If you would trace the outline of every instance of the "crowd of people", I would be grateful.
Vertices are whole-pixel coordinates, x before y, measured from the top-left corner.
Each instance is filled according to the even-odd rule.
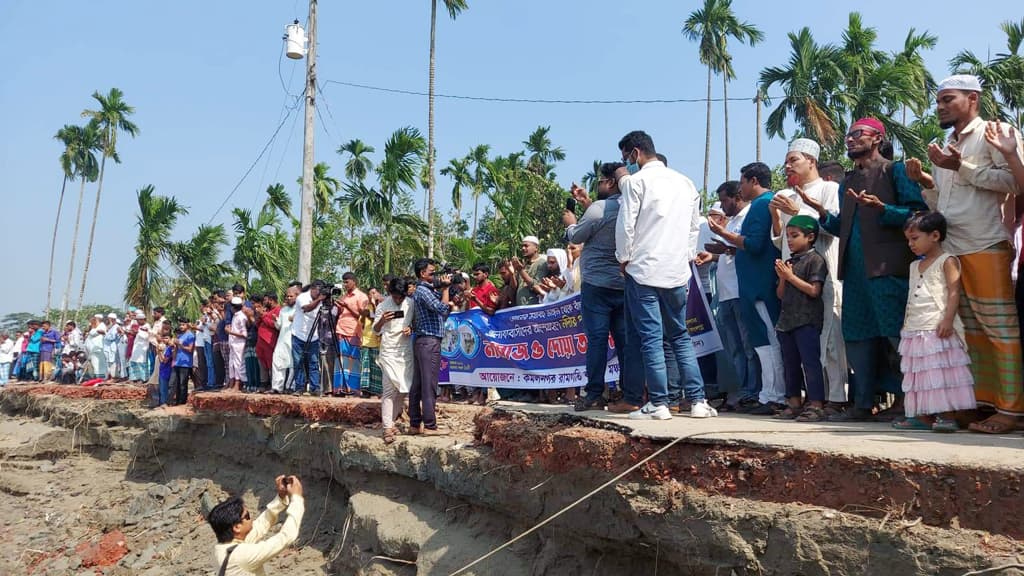
[[[70,321],[60,333],[47,322],[33,322],[16,339],[0,333],[0,384],[9,378],[90,382],[114,380],[154,384],[154,405],[185,404],[190,389],[290,394],[381,397],[385,441],[395,440],[397,419],[407,410],[410,434],[438,434],[436,403],[461,399],[483,405],[494,392],[482,387],[463,390],[437,386],[446,319],[451,312],[476,308],[488,315],[509,307],[539,305],[579,293],[587,341],[585,387],[543,391],[497,390],[504,399],[571,403],[576,411],[607,410],[638,419],[667,419],[679,413],[706,419],[723,410],[805,422],[886,420],[899,429],[1004,433],[1015,429],[1024,411],[1024,363],[1021,352],[1021,295],[1011,274],[1019,257],[1012,238],[1021,218],[1014,199],[1024,188],[1022,145],[1013,128],[979,118],[980,80],[958,74],[940,83],[936,103],[941,124],[954,130],[947,145],[929,147],[930,174],[918,158],[894,162],[884,123],[869,117],[854,121],[844,139],[852,170],[822,158],[820,144],[802,137],[791,142],[784,160],[788,189],[772,191],[772,170],[760,161],[744,165],[738,179],[718,186],[716,203],[705,211],[692,180],[670,168],[646,132],[629,132],[618,144],[622,161],[601,165],[596,201],[574,184],[563,214],[566,247],[543,250],[536,235],[522,238],[521,255],[499,264],[500,289],[486,264],[476,264],[468,274],[425,258],[415,262],[412,277],[383,276],[380,286],[362,292],[353,273],[343,274],[341,285],[293,282],[283,294],[247,294],[243,285],[211,293],[198,320],[166,320],[163,309],[93,316],[84,332]],[[686,308],[693,263],[725,350],[720,353],[737,382],[730,390],[721,385],[715,353],[698,358],[687,329]],[[618,382],[606,383],[609,336],[621,369]]]

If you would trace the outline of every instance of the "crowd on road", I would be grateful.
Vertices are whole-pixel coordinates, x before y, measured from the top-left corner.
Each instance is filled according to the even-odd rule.
[[[409,434],[437,434],[436,403],[461,399],[482,405],[496,394],[485,387],[462,389],[438,385],[445,321],[451,312],[476,308],[489,315],[505,308],[542,304],[579,293],[587,341],[585,387],[542,391],[500,390],[503,399],[570,403],[576,411],[606,410],[637,419],[667,419],[678,413],[704,419],[728,411],[806,422],[886,420],[899,429],[951,432],[964,428],[997,435],[1015,430],[1024,414],[1024,382],[1020,322],[1024,287],[1013,285],[1020,250],[1013,240],[1022,215],[1015,198],[1024,188],[1023,146],[1014,128],[980,119],[981,82],[973,76],[955,75],[940,83],[936,111],[943,127],[954,129],[946,146],[931,145],[927,160],[893,161],[884,123],[869,117],[854,121],[844,139],[852,169],[822,158],[820,144],[802,137],[791,142],[784,160],[788,188],[773,192],[771,168],[759,161],[743,166],[739,179],[717,187],[718,202],[704,211],[693,181],[669,167],[646,132],[630,132],[617,143],[622,161],[602,164],[596,201],[575,184],[563,215],[566,246],[542,250],[537,236],[523,237],[520,255],[499,264],[500,288],[491,281],[491,267],[480,263],[467,273],[423,257],[414,264],[411,277],[384,276],[379,286],[362,291],[353,273],[345,273],[339,286],[320,281],[290,284],[284,294],[248,294],[242,285],[211,292],[199,319],[166,319],[162,308],[93,317],[83,329],[69,321],[60,333],[47,321],[31,322],[23,335],[0,334],[0,384],[9,378],[91,384],[111,380],[152,385],[154,406],[184,404],[191,389],[283,394],[381,397],[385,441],[395,440],[397,418],[407,409]],[[725,349],[719,353],[737,383],[730,390],[720,383],[716,354],[697,357],[687,327],[685,307],[693,262]],[[620,365],[619,381],[605,382],[610,338]]]

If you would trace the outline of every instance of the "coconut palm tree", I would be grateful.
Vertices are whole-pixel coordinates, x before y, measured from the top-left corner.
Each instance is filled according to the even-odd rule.
[[[137,217],[138,234],[135,249],[135,258],[129,267],[128,277],[126,282],[124,299],[126,303],[148,311],[158,290],[165,278],[160,265],[162,259],[170,258],[173,244],[170,238],[179,217],[188,214],[188,208],[182,204],[174,197],[155,195],[153,185],[147,185],[137,191],[137,199],[139,210]]]
[[[428,199],[426,212],[428,220],[428,256],[433,258],[434,244],[434,231],[433,220],[435,184],[434,169],[435,155],[435,121],[434,117],[435,97],[435,67],[436,61],[435,52],[436,25],[438,0],[431,0],[430,46],[429,53],[428,138],[426,150],[428,179]],[[456,19],[461,12],[469,8],[466,0],[442,0],[452,20]]]
[[[80,180],[80,193],[78,201],[68,269],[68,278],[62,301],[60,325],[63,326],[67,312],[77,251],[80,223],[86,182],[96,182],[99,172],[99,164],[95,152],[102,151],[102,135],[98,123],[90,120],[85,126],[71,126],[68,130],[74,145],[70,158],[75,176]]]
[[[426,144],[419,131],[411,127],[405,127],[394,132],[385,145],[384,158],[376,170],[378,186],[373,188],[360,181],[347,183],[341,203],[356,221],[377,226],[384,245],[384,272],[391,272],[391,258],[394,239],[402,230],[425,231],[429,226],[418,216],[403,209],[399,201],[401,197],[409,195],[420,179]]]
[[[337,148],[337,153],[344,157],[346,154],[350,156],[345,165],[344,169],[346,178],[351,181],[361,181],[365,179],[373,167],[372,160],[367,156],[375,152],[375,148],[366,144],[358,139],[353,139]]]
[[[699,61],[708,67],[707,86],[706,138],[705,147],[704,189],[708,190],[710,147],[711,113],[711,87],[712,73],[723,75],[723,85],[725,135],[726,175],[730,174],[729,153],[728,107],[728,81],[735,78],[735,72],[731,63],[732,58],[728,50],[728,39],[732,37],[740,42],[753,46],[762,41],[764,37],[763,33],[751,23],[739,21],[731,8],[731,0],[705,0],[703,7],[691,13],[683,25],[683,32],[690,41],[699,42]]]
[[[806,136],[814,139],[826,148],[840,141],[839,126],[841,115],[832,99],[842,86],[843,78],[838,49],[830,44],[820,45],[816,43],[809,29],[805,27],[797,32],[788,33],[791,49],[788,66],[764,68],[760,74],[760,90],[767,95],[772,86],[779,84],[784,93],[777,106],[769,115],[765,127],[769,138],[776,137],[785,138],[784,123],[790,114]]]
[[[81,115],[97,122],[103,136],[103,153],[101,159],[99,173],[99,180],[84,267],[78,303],[78,308],[81,309],[84,298],[101,198],[105,168],[105,162],[108,157],[113,159],[116,163],[120,163],[120,159],[117,153],[117,137],[120,132],[124,132],[133,137],[138,133],[138,127],[128,119],[134,112],[134,108],[123,101],[123,94],[118,88],[111,88],[107,95],[103,95],[96,91],[92,96],[100,106],[97,110],[84,110]]]
[[[75,178],[74,158],[79,141],[76,135],[76,126],[66,125],[53,136],[64,144],[64,149],[59,158],[63,176],[55,218],[55,221],[51,243],[51,250],[49,264],[46,305],[44,317],[48,317],[50,312],[52,297],[53,273],[57,236],[67,182]]]
[[[549,136],[550,126],[540,126],[522,143],[530,154],[527,160],[527,168],[538,175],[549,178],[554,178],[553,163],[565,159],[564,149],[560,147],[552,147],[552,142]]]
[[[472,160],[469,156],[462,158],[454,158],[449,161],[449,165],[441,170],[440,173],[451,178],[453,182],[452,195],[452,203],[457,213],[456,220],[461,222],[462,198],[462,193],[463,189],[471,184],[472,177],[469,171],[469,166]]]

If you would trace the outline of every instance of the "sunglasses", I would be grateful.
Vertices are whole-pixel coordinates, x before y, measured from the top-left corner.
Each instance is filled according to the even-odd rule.
[[[873,130],[865,129],[857,129],[849,132],[845,135],[845,139],[858,139],[865,135],[873,136],[879,133]]]

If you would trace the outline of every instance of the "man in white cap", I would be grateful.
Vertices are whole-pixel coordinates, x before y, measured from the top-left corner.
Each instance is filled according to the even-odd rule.
[[[535,236],[529,235],[523,238],[521,245],[521,251],[523,255],[523,261],[516,257],[512,257],[512,264],[519,277],[519,288],[517,292],[517,306],[538,304],[545,294],[540,282],[546,274],[546,258],[541,255],[539,239]]]
[[[121,327],[118,323],[118,315],[112,312],[107,315],[107,328],[103,343],[103,350],[106,360],[108,369],[107,376],[107,380],[116,380],[121,378],[121,367],[119,363],[118,347],[122,335],[122,331]]]
[[[788,244],[784,239],[786,226],[793,215],[802,214],[818,218],[818,211],[805,203],[795,190],[798,186],[805,195],[823,206],[828,213],[839,214],[839,182],[826,181],[820,177],[818,170],[820,147],[818,143],[806,138],[798,138],[791,143],[785,157],[784,168],[790,188],[777,192],[769,205],[772,214],[773,242],[781,249],[783,261],[787,261],[791,256]],[[839,406],[847,402],[846,388],[848,371],[840,319],[842,307],[841,286],[838,269],[839,245],[834,236],[823,234],[812,246],[825,260],[829,273],[822,290],[822,296],[825,312],[820,341],[821,362],[825,370],[827,407],[826,412],[838,413]]]
[[[1019,418],[1024,415],[1024,386],[1022,382],[1022,356],[1019,325],[1010,270],[1015,254],[1007,224],[1013,221],[1013,198],[1020,193],[1004,155],[985,139],[986,123],[978,116],[982,87],[978,77],[958,73],[942,81],[937,92],[937,113],[940,125],[954,130],[944,148],[931,143],[928,153],[935,170],[931,176],[923,171],[919,159],[908,160],[908,174],[925,188],[924,195],[929,207],[945,215],[948,227],[943,247],[960,260],[962,293],[959,310],[964,326],[978,404],[996,409],[996,413],[984,421],[970,424],[971,430],[992,434],[1002,434],[1013,431]],[[1017,154],[1022,149],[1018,141]]]

